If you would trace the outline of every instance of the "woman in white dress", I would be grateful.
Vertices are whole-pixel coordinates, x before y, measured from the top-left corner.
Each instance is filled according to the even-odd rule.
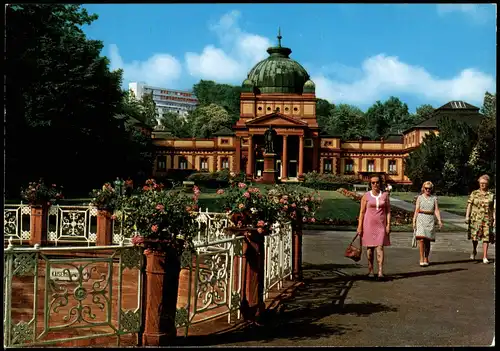
[[[436,196],[432,195],[433,185],[431,181],[425,181],[422,187],[422,194],[417,197],[416,206],[413,219],[413,227],[416,238],[419,242],[420,260],[420,266],[424,267],[429,265],[429,258],[431,243],[435,241],[435,218],[437,218],[439,227],[442,228],[442,224],[441,217]]]

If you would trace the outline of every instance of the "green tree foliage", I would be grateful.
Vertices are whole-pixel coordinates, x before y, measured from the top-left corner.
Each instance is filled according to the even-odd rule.
[[[473,170],[468,163],[469,155],[477,141],[477,132],[472,129],[467,123],[462,122],[458,122],[447,117],[439,120],[438,123],[439,134],[435,136],[432,132],[425,137],[421,146],[414,151],[410,153],[405,162],[405,173],[412,181],[417,189],[425,181],[429,181],[433,182],[438,190],[451,193],[467,193],[474,184],[474,175]]]
[[[469,156],[468,164],[471,167],[476,178],[483,174],[487,174],[493,176],[491,182],[493,186],[494,184],[496,173],[496,96],[486,91],[483,104],[481,111],[484,116],[478,128],[478,140]]]
[[[329,103],[327,100],[322,99],[318,98],[316,102],[316,116],[318,124],[320,127],[326,130],[331,115],[331,111],[334,107],[334,105]]]
[[[355,140],[364,136],[366,132],[366,122],[363,111],[354,106],[346,104],[339,104],[330,110],[330,116],[324,127],[328,134],[339,136],[344,140]]]
[[[167,131],[171,133],[174,137],[183,138],[187,138],[191,137],[191,130],[187,118],[176,113],[167,112],[169,113],[164,114],[160,120],[160,124],[165,127]]]
[[[194,85],[193,90],[199,101],[199,106],[202,107],[212,104],[216,104],[224,108],[229,115],[233,124],[239,119],[240,111],[240,101],[241,87],[224,84],[219,84],[212,81],[200,80],[200,82]]]
[[[419,124],[428,119],[433,115],[434,109],[431,105],[427,104],[424,104],[416,108],[416,112],[413,116],[411,123],[415,125]],[[411,125],[407,127],[411,127],[413,125]]]
[[[10,195],[16,197],[20,185],[39,177],[65,185],[67,196],[74,190],[82,189],[82,182],[91,186],[96,186],[106,179],[110,179],[121,166],[120,151],[116,147],[117,120],[113,116],[121,110],[122,95],[121,88],[121,71],[110,72],[108,59],[99,55],[104,45],[100,41],[87,39],[81,27],[92,23],[97,17],[78,5],[49,4],[21,4],[8,6],[6,10],[6,80],[7,122],[6,155],[6,185]]]
[[[365,114],[367,129],[367,135],[372,139],[378,139],[382,137],[386,137],[390,134],[400,134],[406,129],[414,125],[413,120],[408,110],[408,106],[398,98],[391,96],[388,100],[383,103],[378,101],[367,110]]]
[[[152,91],[151,94],[144,94],[141,99],[139,104],[140,106],[142,120],[146,124],[151,127],[158,125],[158,114],[155,102],[154,103]]]
[[[223,127],[231,128],[233,123],[229,114],[224,107],[223,107],[213,103],[207,106],[200,106],[190,113],[188,117],[188,122],[191,128],[191,137],[207,138],[211,137],[213,133],[217,132]]]

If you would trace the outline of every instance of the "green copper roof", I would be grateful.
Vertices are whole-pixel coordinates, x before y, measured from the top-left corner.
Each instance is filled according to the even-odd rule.
[[[261,93],[303,93],[304,85],[309,79],[309,75],[305,69],[297,62],[289,58],[292,50],[281,46],[281,35],[279,31],[278,36],[278,46],[268,48],[267,51],[270,56],[264,60],[256,64],[249,73],[247,79],[244,84],[248,86],[247,80],[250,80]]]

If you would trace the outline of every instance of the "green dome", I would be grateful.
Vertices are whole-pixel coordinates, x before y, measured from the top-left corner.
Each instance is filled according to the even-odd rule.
[[[314,93],[315,91],[315,84],[312,80],[308,80],[304,85],[303,93]]]
[[[305,69],[297,62],[289,58],[292,50],[281,46],[281,36],[279,33],[278,38],[278,46],[268,48],[267,51],[270,56],[256,64],[251,70],[248,75],[248,79],[244,81],[250,80],[257,89],[262,93],[294,93],[303,94],[304,85],[309,79],[309,75]]]

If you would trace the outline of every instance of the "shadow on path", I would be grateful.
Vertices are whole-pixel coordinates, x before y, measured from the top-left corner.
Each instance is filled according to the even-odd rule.
[[[260,341],[263,345],[274,340],[284,339],[296,341],[316,339],[344,334],[351,329],[344,326],[323,323],[319,320],[336,313],[343,314],[352,314],[363,316],[381,312],[395,311],[395,309],[382,304],[364,303],[343,305],[348,293],[355,281],[353,277],[339,271],[339,267],[346,268],[361,267],[357,265],[337,265],[333,264],[321,265],[306,265],[303,270],[304,284],[298,288],[293,295],[281,301],[279,307],[266,313],[261,320],[262,326],[245,326],[236,330],[227,331],[215,334],[200,336],[191,336],[187,338],[178,338],[176,345],[218,345],[236,343],[243,343],[251,341]]]

